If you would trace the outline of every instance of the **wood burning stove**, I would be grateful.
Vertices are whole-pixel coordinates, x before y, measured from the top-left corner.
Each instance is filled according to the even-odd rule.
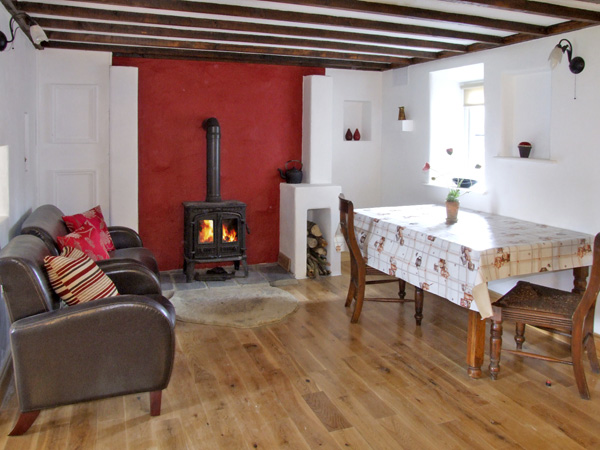
[[[191,282],[193,278],[200,280],[223,279],[235,276],[235,271],[230,273],[220,268],[210,270],[205,274],[194,274],[195,263],[228,262],[234,262],[234,270],[239,270],[241,261],[244,271],[244,277],[248,276],[245,241],[247,226],[245,217],[246,211],[246,204],[239,201],[222,201],[220,194],[220,127],[216,118],[210,118],[204,122],[203,126],[207,132],[207,197],[205,202],[184,202],[184,271],[187,282]]]
[[[187,282],[191,282],[194,276],[194,268],[196,263],[218,262],[233,261],[235,270],[239,270],[239,263],[242,262],[244,270],[244,276],[248,276],[245,241],[246,227],[245,214],[246,206],[243,202],[235,201],[226,201],[217,203],[201,202],[184,202],[184,270]],[[228,274],[221,271],[205,275],[197,275],[196,279],[220,279],[235,275],[235,273]]]

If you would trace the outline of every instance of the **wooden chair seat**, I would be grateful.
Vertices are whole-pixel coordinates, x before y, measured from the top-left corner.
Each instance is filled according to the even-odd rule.
[[[493,305],[494,314],[491,321],[490,346],[490,374],[492,379],[497,379],[502,348],[502,326],[504,320],[516,321],[516,330],[515,334],[516,350],[504,350],[518,355],[554,362],[558,362],[573,365],[575,378],[580,395],[584,399],[590,399],[589,391],[583,367],[583,350],[587,350],[589,360],[593,372],[600,373],[600,368],[594,342],[593,332],[595,304],[600,290],[600,233],[595,236],[592,269],[588,285],[583,295],[521,281],[505,295]],[[525,328],[527,324],[563,334],[571,337],[571,360],[564,360],[547,355],[543,355],[522,351],[525,340]]]
[[[523,281],[519,281],[516,286],[498,301],[494,306],[502,308],[502,320],[510,320],[518,322],[525,322],[530,325],[543,327],[554,326],[558,328],[570,330],[572,323],[572,317],[581,299],[581,295],[552,288],[538,285]]]
[[[350,283],[345,306],[348,307],[355,302],[351,323],[356,323],[359,319],[364,301],[404,303],[409,302],[415,302],[415,316],[416,324],[420,326],[423,316],[423,300],[424,294],[422,289],[415,286],[415,297],[406,299],[406,282],[367,265],[359,248],[354,229],[354,210],[353,203],[342,196],[338,197],[340,201],[340,227],[349,251],[351,264]],[[399,286],[398,297],[389,298],[377,297],[365,297],[366,286],[371,284],[397,282]],[[367,280],[367,276],[378,276],[378,278]]]

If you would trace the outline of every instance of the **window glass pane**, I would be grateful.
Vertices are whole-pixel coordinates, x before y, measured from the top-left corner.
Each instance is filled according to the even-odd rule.
[[[478,86],[474,87],[464,88],[464,106],[469,106],[484,105],[484,91],[483,86]]]
[[[448,187],[454,186],[453,178],[477,180],[475,191],[485,187],[485,141],[484,64],[474,64],[430,73],[431,114],[430,149],[429,161],[431,169],[427,172],[431,183],[439,186]]]

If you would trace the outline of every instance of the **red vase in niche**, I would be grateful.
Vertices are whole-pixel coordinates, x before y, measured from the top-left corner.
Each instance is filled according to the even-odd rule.
[[[350,129],[348,129],[345,135],[345,139],[348,141],[351,141],[353,137],[352,133]]]
[[[354,140],[359,141],[361,137],[361,136],[358,129],[356,129],[354,133],[353,138]]]

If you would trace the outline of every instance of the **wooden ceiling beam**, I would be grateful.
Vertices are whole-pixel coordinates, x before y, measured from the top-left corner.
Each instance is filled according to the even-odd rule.
[[[585,23],[574,21],[568,21],[570,22],[565,22],[554,25],[548,27],[548,35],[553,35],[558,34],[575,31],[595,25],[590,23]]]
[[[58,31],[46,31],[50,41],[67,41],[141,47],[169,48],[214,51],[236,53],[249,53],[263,55],[291,56],[298,57],[332,59],[361,61],[368,62],[393,63],[397,65],[409,65],[411,61],[404,58],[369,54],[311,50],[290,48],[227,44],[192,41],[186,41],[114,35],[107,35],[80,33],[74,33]]]
[[[49,19],[41,17],[36,20],[46,30],[69,30],[116,34],[168,37],[201,40],[235,42],[294,47],[309,48],[319,48],[344,51],[408,57],[417,57],[427,59],[435,59],[437,52],[431,52],[412,50],[394,47],[365,45],[360,44],[308,39],[303,39],[251,34],[240,34],[221,32],[201,31],[186,29],[151,26],[143,26],[74,20]]]
[[[167,49],[147,47],[141,48],[115,45],[60,41],[52,41],[47,44],[47,48],[111,52],[116,56],[123,56],[168,59],[179,59],[238,63],[243,62],[248,63],[303,66],[378,71],[389,70],[392,66],[387,64],[342,60],[316,59],[295,57],[285,57],[270,55],[241,54],[237,53]]]
[[[547,29],[547,36],[550,36],[575,31],[589,27],[594,25],[593,23],[587,22],[569,21],[550,26]],[[533,40],[538,38],[530,35],[519,34],[515,34],[504,38],[505,45],[509,45],[528,41]]]
[[[530,24],[484,17],[439,11],[385,3],[380,3],[351,0],[259,0],[278,3],[331,8],[340,10],[384,15],[397,18],[405,18],[462,24],[512,32],[539,35],[544,35],[544,27]]]
[[[267,34],[297,36],[308,38],[357,42],[365,42],[389,46],[424,48],[462,53],[466,51],[466,46],[458,44],[428,40],[389,36],[383,35],[299,27],[220,20],[205,19],[175,16],[163,16],[156,14],[141,13],[76,7],[31,2],[21,3],[23,9],[34,14],[96,20],[138,23],[170,26],[237,31],[252,33],[263,35]],[[495,45],[501,45],[501,38],[496,38]],[[42,18],[37,16],[37,20]]]
[[[359,18],[345,17],[195,1],[171,0],[76,0],[72,4],[85,4],[87,7],[24,1],[0,0],[11,14],[24,11],[36,20],[56,43],[49,43],[48,47],[74,48],[79,45],[95,49],[107,48],[137,49],[138,54],[191,59],[215,58],[236,61],[271,61],[275,64],[315,65],[306,61],[318,62],[318,67],[368,67],[364,70],[384,70],[502,46],[581,29],[600,23],[600,13],[530,0],[441,0],[450,2],[474,5],[473,11],[485,7],[535,15],[567,19],[549,27],[483,18],[476,14],[467,15],[368,1],[344,0],[271,0],[271,3],[283,3],[322,8],[331,8],[362,13]],[[448,30],[445,23],[518,31],[507,36]],[[401,24],[406,18],[426,20],[433,26],[422,26]],[[385,20],[366,20],[378,16]],[[416,35],[412,39],[403,35]]]
[[[600,12],[577,8],[568,7],[549,3],[545,3],[537,1],[521,0],[443,0],[447,2],[473,5],[490,8],[507,10],[513,12],[519,12],[551,17],[559,17],[566,20],[589,22],[596,24],[600,23]],[[592,3],[599,3],[597,0]]]
[[[426,36],[468,40],[500,44],[502,38],[482,33],[475,33],[458,31],[432,27],[419,26],[354,18],[339,17],[326,15],[313,14],[245,7],[234,5],[204,3],[192,1],[172,0],[79,0],[83,3],[88,3],[129,7],[136,7],[149,9],[213,15],[223,15],[231,17],[239,17],[257,20],[267,20],[330,26],[376,31],[422,35]]]

